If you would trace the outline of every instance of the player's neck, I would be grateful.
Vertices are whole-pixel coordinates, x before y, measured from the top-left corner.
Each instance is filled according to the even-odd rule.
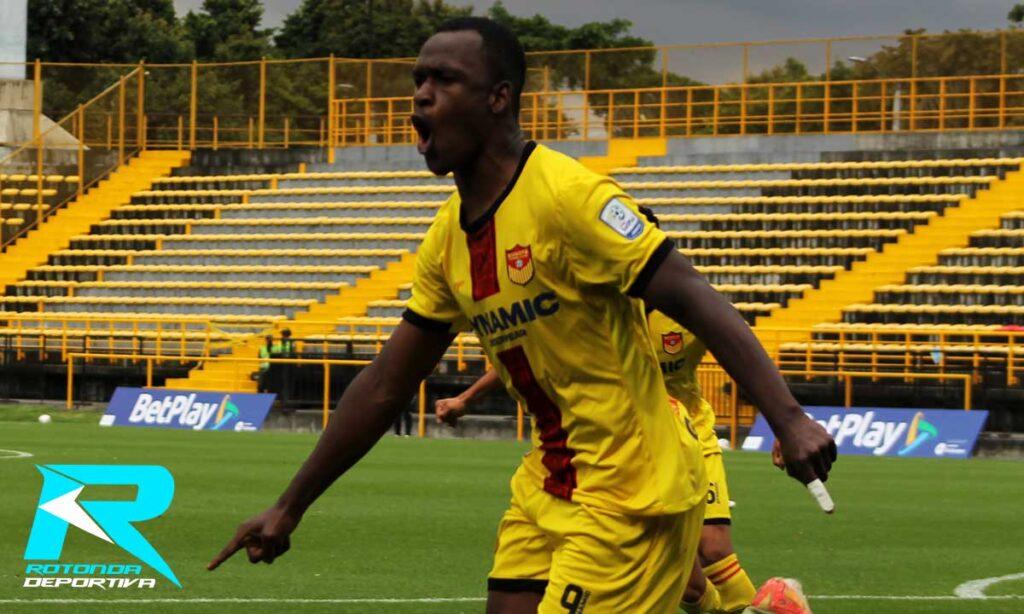
[[[454,179],[459,193],[464,219],[471,223],[486,213],[512,180],[521,159],[526,143],[518,131],[514,136],[492,140],[485,144],[480,154],[466,168],[454,170]]]

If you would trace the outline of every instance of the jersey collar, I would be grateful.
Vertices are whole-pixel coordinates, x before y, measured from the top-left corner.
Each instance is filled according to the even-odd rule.
[[[465,212],[460,203],[459,218],[460,226],[466,234],[472,234],[478,231],[486,225],[493,217],[503,202],[514,188],[531,154],[537,146],[536,142],[531,140],[525,144],[520,160],[514,174],[502,192],[484,214],[470,224],[466,223]]]

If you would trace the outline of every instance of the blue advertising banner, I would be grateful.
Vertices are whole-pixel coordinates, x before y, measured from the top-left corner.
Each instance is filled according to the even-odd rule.
[[[109,403],[106,413],[100,420],[100,426],[144,426],[195,430],[254,431],[261,427],[275,399],[275,394],[261,394],[118,387]]]
[[[988,411],[930,410],[878,408],[805,407],[805,412],[824,427],[835,440],[840,454],[912,457],[943,457],[966,458],[972,455],[976,442],[988,416]],[[743,450],[770,451],[774,442],[774,436],[763,416],[759,415],[742,446]]]

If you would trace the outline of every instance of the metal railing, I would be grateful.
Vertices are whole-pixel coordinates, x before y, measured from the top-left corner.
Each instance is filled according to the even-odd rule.
[[[244,342],[267,328],[267,324],[246,319],[218,318],[185,318],[157,315],[149,318],[129,317],[103,314],[71,315],[56,313],[25,312],[0,314],[0,349],[12,350],[17,360],[46,360],[51,353],[56,353],[62,363],[71,352],[88,350],[92,346],[127,349],[133,352],[164,355],[208,357],[233,345]]]
[[[262,363],[300,365],[313,365],[322,366],[324,370],[322,402],[321,407],[323,429],[327,426],[330,414],[331,384],[331,366],[364,366],[371,364],[369,360],[289,358],[274,358],[256,357],[252,358],[232,357],[208,357],[194,356],[190,357],[138,354],[72,352],[66,356],[66,392],[65,407],[70,410],[74,408],[75,359],[146,362],[146,387],[154,387],[154,365],[163,362],[171,362],[180,363],[184,360],[199,362],[225,362],[237,365],[258,365]],[[425,433],[426,403],[426,383],[424,379],[420,384],[418,395],[419,436],[423,437]]]
[[[235,365],[236,376],[244,375],[259,363],[320,365],[324,367],[323,421],[324,427],[329,414],[330,380],[330,366],[358,366],[370,363],[368,359],[310,358],[271,358],[173,354],[149,354],[134,351],[125,353],[68,352],[63,359],[67,365],[67,406],[72,407],[75,360],[95,361],[142,362],[146,363],[146,386],[153,386],[153,365],[164,362],[182,363],[225,362]],[[949,372],[926,373],[906,371],[896,372],[884,370],[884,365],[866,369],[862,364],[853,369],[803,368],[786,361],[785,356],[772,353],[783,375],[788,378],[801,378],[808,381],[821,378],[838,381],[843,385],[844,407],[853,406],[855,380],[868,380],[875,382],[882,380],[957,382],[963,386],[963,409],[969,411],[972,407],[972,387],[976,381],[972,374]],[[697,376],[704,395],[714,409],[719,423],[728,425],[731,444],[735,449],[738,442],[740,428],[751,425],[756,415],[756,408],[744,401],[735,382],[720,366],[713,362],[706,362],[698,367]],[[424,384],[421,383],[419,418],[420,435],[424,435],[426,415]],[[524,415],[522,406],[516,406],[517,439],[524,438]],[[473,354],[475,358],[486,363],[486,358],[481,354]],[[460,362],[460,371],[466,367]]]
[[[632,135],[676,136],[745,134],[891,131],[898,116],[900,130],[988,129],[999,125],[1014,128],[1020,104],[1007,99],[1018,89],[1013,69],[1024,61],[1024,30],[817,38],[528,53],[524,123],[534,138],[576,138],[585,140]],[[387,99],[403,105],[412,91],[410,71],[415,58],[359,59],[327,57],[288,60],[264,59],[233,63],[112,64],[44,62],[21,64],[35,85],[35,123],[43,116],[64,117],[112,83],[135,73],[141,119],[133,124],[149,147],[184,149],[242,147],[260,148],[409,141],[399,134],[409,127],[385,124]],[[86,136],[99,142],[116,129],[118,113],[108,112],[97,135]],[[801,74],[779,69],[792,59],[806,70]],[[947,102],[947,109],[927,108],[931,99]],[[370,100],[369,115],[358,103]],[[977,75],[975,81],[955,76],[964,74]],[[785,75],[804,80],[789,83]],[[998,105],[988,98],[1003,97]]]
[[[1024,375],[1024,330],[1000,330],[996,327],[965,327],[949,326],[851,327],[838,325],[820,324],[810,328],[757,328],[756,332],[774,360],[784,369],[811,371],[836,370],[902,375],[909,378],[921,373],[950,374],[969,374],[976,383],[986,371],[1002,373],[1006,386],[1016,386]]]
[[[69,202],[82,197],[86,190],[96,184],[138,151],[145,148],[143,74],[138,68],[129,72],[50,127],[43,129],[43,116],[39,113],[34,113],[33,138],[0,159],[0,247],[4,248],[32,230]],[[40,82],[37,77],[35,92],[37,112],[40,104]]]
[[[933,326],[863,327],[821,324],[812,327],[755,329],[771,358],[783,369],[792,372],[832,372],[867,373],[876,378],[901,376],[910,379],[917,374],[969,376],[977,383],[985,372],[1001,373],[1007,386],[1016,386],[1024,375],[1024,331],[979,327]],[[0,316],[0,347],[15,353],[16,359],[44,359],[56,353],[62,362],[69,353],[91,348],[122,348],[143,355],[210,356],[259,335],[272,334],[288,324],[260,319],[223,317],[212,320],[158,315],[143,319],[112,314],[82,315],[27,312]],[[335,321],[308,321],[302,326],[329,332],[296,335],[299,351],[326,356],[378,353],[401,319],[397,318],[342,318]],[[473,364],[486,363],[486,356],[475,334],[465,333],[457,336],[443,358],[454,362],[457,371],[464,372]]]
[[[523,94],[520,122],[529,139],[584,141],[618,138],[722,136],[794,134],[846,134],[965,130],[969,131],[1024,128],[1024,75],[983,76],[791,82],[703,86],[658,87],[629,89],[537,92]],[[330,123],[332,146],[413,144],[418,139],[408,120],[413,105],[410,97],[335,100]]]

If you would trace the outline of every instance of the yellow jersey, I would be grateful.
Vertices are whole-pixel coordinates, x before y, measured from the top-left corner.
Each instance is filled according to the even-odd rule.
[[[556,497],[622,513],[642,515],[674,514],[692,508],[705,496],[707,485],[699,443],[672,414],[657,359],[647,343],[636,343],[647,331],[641,302],[630,297],[641,294],[656,269],[674,248],[662,232],[643,218],[633,200],[612,180],[592,172],[570,157],[529,142],[510,185],[481,218],[467,224],[456,192],[442,205],[418,251],[411,299],[404,317],[416,326],[451,332],[473,329],[507,389],[532,416],[532,446],[520,468],[540,487]]]
[[[658,358],[669,395],[680,402],[685,408],[699,437],[704,453],[709,454],[721,451],[714,428],[715,416],[712,406],[703,397],[702,392],[697,376],[697,370],[708,350],[701,340],[670,318],[658,311],[653,310],[648,313],[648,326],[650,342]]]

